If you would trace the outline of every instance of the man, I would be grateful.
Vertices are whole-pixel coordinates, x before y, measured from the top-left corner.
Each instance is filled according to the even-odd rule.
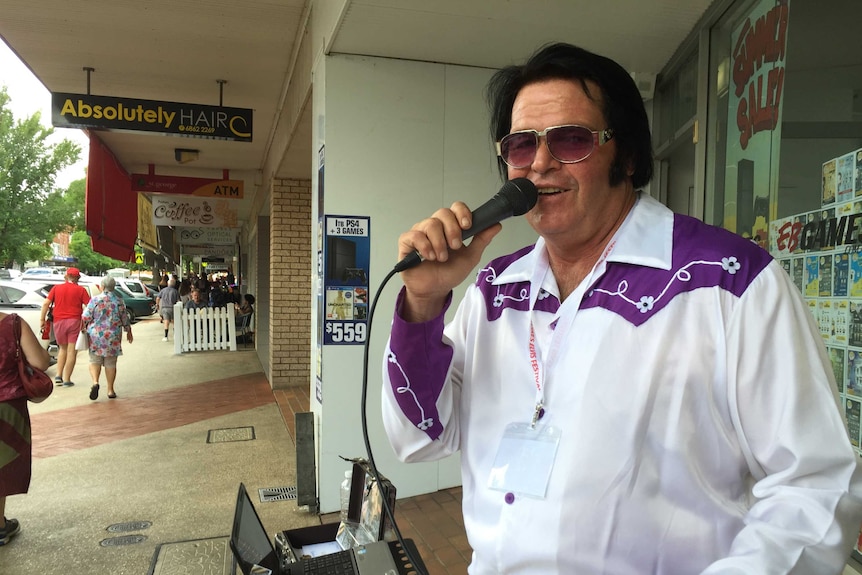
[[[49,307],[53,304],[53,328],[58,347],[56,384],[69,387],[75,384],[70,379],[76,363],[77,353],[75,346],[77,339],[82,327],[81,319],[84,308],[90,300],[89,292],[78,284],[80,277],[80,271],[76,268],[72,267],[67,269],[64,277],[65,283],[56,285],[51,289],[42,305],[40,321],[44,328]]]
[[[168,282],[167,286],[160,290],[156,298],[156,303],[164,328],[164,336],[161,341],[165,342],[168,341],[169,329],[174,320],[174,310],[173,306],[178,302],[180,297],[176,285],[176,280],[172,278]]]
[[[540,573],[578,574],[840,574],[862,523],[858,463],[837,405],[832,371],[817,329],[799,293],[779,264],[755,244],[731,233],[673,213],[639,190],[652,178],[652,156],[648,119],[638,91],[629,74],[614,61],[559,43],[537,52],[525,65],[501,69],[491,81],[492,131],[507,178],[528,177],[540,191],[537,205],[525,216],[539,237],[535,245],[484,264],[447,327],[443,319],[454,288],[466,279],[501,226],[491,226],[462,247],[461,232],[472,224],[469,208],[460,201],[420,222],[399,238],[399,259],[417,250],[425,262],[404,273],[384,365],[383,418],[391,444],[402,461],[429,461],[461,451],[464,522],[473,553],[470,575]]]
[[[192,288],[191,295],[191,299],[187,301],[184,307],[186,310],[206,308],[208,303],[203,300],[202,291],[196,287]]]

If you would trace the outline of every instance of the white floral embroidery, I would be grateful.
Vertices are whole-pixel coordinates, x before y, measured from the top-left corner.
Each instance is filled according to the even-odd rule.
[[[481,269],[477,272],[477,276],[482,274],[484,272],[488,272],[488,273],[484,280],[487,283],[492,283],[496,278],[496,271],[493,267],[489,267]]]
[[[651,296],[643,296],[640,300],[636,305],[643,314],[653,309],[655,299]]]
[[[520,301],[524,301],[528,299],[528,291],[526,288],[522,288],[517,296],[509,296],[502,294],[498,288],[497,295],[494,297],[493,304],[494,307],[501,307],[505,300]]]
[[[735,256],[732,256],[727,258],[722,258],[722,266],[724,270],[733,275],[741,268],[741,264],[740,264]]]
[[[419,410],[421,419],[417,426],[420,430],[425,431],[433,426],[434,422],[433,418],[426,417],[424,410],[417,398],[415,394],[410,387],[409,379],[403,369],[398,362],[395,353],[390,350],[387,355],[387,361],[392,364],[396,365],[401,373],[402,377],[406,384],[395,388],[396,393],[401,394],[408,394],[412,397],[414,402]]]
[[[612,296],[619,297],[636,307],[642,313],[646,313],[654,309],[655,305],[663,298],[672,284],[676,281],[687,282],[691,280],[691,275],[689,268],[696,265],[719,265],[728,273],[732,275],[736,273],[742,266],[735,256],[723,257],[721,261],[705,261],[701,260],[691,262],[682,268],[676,271],[661,292],[656,296],[647,295],[641,297],[637,302],[625,295],[628,290],[629,285],[627,280],[621,280],[617,287],[616,291],[612,291],[599,288],[596,288],[592,291],[603,293]]]

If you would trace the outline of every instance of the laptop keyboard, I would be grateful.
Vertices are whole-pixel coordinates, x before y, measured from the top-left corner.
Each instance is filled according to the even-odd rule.
[[[316,575],[347,575],[356,573],[352,559],[352,553],[349,549],[312,558],[305,558],[302,560],[304,573]]]

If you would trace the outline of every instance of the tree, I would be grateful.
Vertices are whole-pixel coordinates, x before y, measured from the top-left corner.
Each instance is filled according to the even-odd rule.
[[[85,211],[86,179],[81,179],[72,181],[62,196],[62,207],[66,226],[74,230],[85,230]]]
[[[127,264],[100,254],[92,250],[90,237],[83,231],[74,231],[70,238],[69,248],[70,254],[74,256],[77,260],[77,267],[89,275],[102,275],[109,269],[120,267],[125,267]]]
[[[80,147],[72,141],[64,140],[57,144],[49,144],[45,141],[54,131],[41,125],[39,111],[25,120],[15,121],[7,106],[9,99],[5,85],[0,90],[0,261],[6,268],[14,261],[24,261],[43,258],[51,254],[47,247],[55,234],[68,228],[69,216],[65,209],[62,190],[54,190],[55,179],[58,172],[77,161],[81,153]]]

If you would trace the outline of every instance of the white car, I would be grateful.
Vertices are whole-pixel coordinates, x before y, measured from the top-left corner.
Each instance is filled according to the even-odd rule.
[[[0,311],[7,313],[16,313],[26,321],[42,344],[51,351],[56,351],[49,346],[50,341],[41,339],[40,328],[41,308],[48,291],[45,286],[52,284],[33,282],[24,282],[8,280],[0,280]]]
[[[25,270],[18,279],[23,280],[34,280],[55,279],[64,280],[64,271],[56,268],[38,267],[36,268],[30,268]]]
[[[12,280],[17,279],[21,276],[21,271],[14,269],[0,269],[0,279]]]
[[[153,294],[139,279],[127,278],[115,278],[117,284],[120,285],[136,296],[141,297],[154,297],[158,294]]]

